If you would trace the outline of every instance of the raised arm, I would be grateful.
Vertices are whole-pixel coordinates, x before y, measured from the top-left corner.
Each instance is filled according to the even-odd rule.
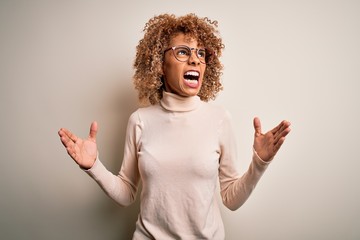
[[[264,134],[261,131],[261,124],[258,118],[254,119],[255,138],[254,141],[254,151],[251,163],[247,171],[241,176],[238,173],[233,162],[237,160],[235,137],[234,136],[230,121],[228,118],[224,121],[222,135],[222,152],[220,161],[219,176],[222,199],[225,206],[232,210],[238,209],[248,198],[256,186],[261,177],[267,168],[269,164],[285,140],[286,135],[290,132],[290,123],[287,121],[282,121],[280,124],[270,131]]]
[[[67,129],[61,128],[58,133],[62,142],[71,158],[89,175],[96,181],[108,196],[122,206],[129,206],[135,199],[140,178],[137,161],[137,141],[140,130],[137,125],[138,121],[137,115],[133,114],[128,123],[125,145],[123,162],[119,173],[115,175],[104,166],[99,159],[96,141],[96,135],[99,127],[95,121],[91,125],[89,135],[87,139],[81,139]]]

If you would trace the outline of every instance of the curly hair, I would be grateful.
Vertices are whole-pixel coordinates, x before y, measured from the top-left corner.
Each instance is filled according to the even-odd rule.
[[[146,24],[144,28],[144,37],[140,40],[136,50],[136,57],[134,63],[135,72],[133,78],[136,90],[138,90],[138,96],[141,103],[145,103],[156,104],[162,98],[163,86],[163,73],[162,68],[164,52],[173,37],[180,33],[197,40],[198,44],[205,47],[212,54],[207,60],[203,83],[198,94],[201,100],[205,101],[214,100],[218,92],[223,89],[220,80],[223,67],[219,60],[223,49],[224,45],[217,29],[217,21],[212,21],[207,18],[200,18],[193,14],[189,14],[184,16],[178,17],[172,14],[163,14],[151,18]]]

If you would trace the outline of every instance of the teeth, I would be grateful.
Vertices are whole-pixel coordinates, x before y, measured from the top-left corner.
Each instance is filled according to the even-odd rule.
[[[189,71],[185,73],[185,75],[198,76],[199,76],[199,73],[195,71]]]
[[[191,84],[197,84],[198,81],[197,80],[193,80],[185,79],[185,81],[189,82]]]

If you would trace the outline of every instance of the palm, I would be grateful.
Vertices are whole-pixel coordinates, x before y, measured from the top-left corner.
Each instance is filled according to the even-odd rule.
[[[97,146],[96,142],[97,124],[96,122],[91,124],[89,137],[87,139],[83,139],[79,138],[67,129],[60,129],[59,134],[62,142],[71,158],[81,167],[87,169],[91,168],[93,165],[97,156]]]
[[[92,165],[97,156],[97,147],[96,143],[89,139],[84,140],[80,139],[77,139],[79,140],[75,143],[74,148],[75,156],[73,157],[71,156],[79,165],[85,168],[90,168]]]
[[[285,140],[286,135],[290,132],[290,127],[289,129],[290,123],[287,121],[283,121],[277,126],[273,129],[264,134],[261,133],[261,124],[259,119],[255,117],[254,122],[255,133],[254,142],[254,148],[257,153],[262,160],[266,161],[270,161],[276,154]]]

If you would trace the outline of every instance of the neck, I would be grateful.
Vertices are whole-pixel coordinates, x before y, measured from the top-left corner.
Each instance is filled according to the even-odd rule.
[[[183,97],[176,94],[163,91],[163,97],[160,102],[160,105],[165,109],[169,111],[182,112],[191,111],[196,109],[199,105],[201,100],[198,96]]]

